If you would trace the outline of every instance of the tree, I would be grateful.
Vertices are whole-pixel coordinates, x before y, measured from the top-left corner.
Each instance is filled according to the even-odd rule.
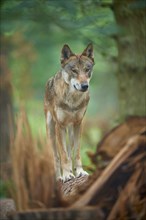
[[[98,13],[99,8],[102,9],[108,8],[112,10],[115,18],[116,24],[111,20],[108,26],[102,25],[101,30],[99,28],[98,22],[96,28],[98,28],[95,35],[94,39],[98,36],[98,32],[102,31],[102,34],[107,37],[110,35],[115,41],[117,45],[118,53],[116,58],[118,66],[118,70],[116,74],[117,78],[118,85],[119,101],[119,117],[121,121],[128,115],[146,115],[146,56],[145,58],[146,50],[146,31],[145,27],[146,17],[146,2],[143,0],[128,0],[98,1],[91,0],[90,3],[93,6],[92,11]],[[86,16],[85,5],[80,6],[84,8],[83,12]]]
[[[8,43],[7,39],[2,36],[1,37],[1,45],[0,60],[1,64],[0,85],[0,162],[7,162],[9,157],[9,150],[10,144],[11,132],[13,132],[14,126],[14,121],[12,103],[12,92],[11,75],[11,71],[9,70],[8,63],[7,54],[8,56],[8,47],[7,43]]]
[[[146,21],[146,2],[141,0],[142,1],[131,0],[133,1],[127,0],[118,1],[120,0],[114,0],[113,10],[117,24],[122,28],[122,32],[116,36],[115,40],[116,39],[118,51],[118,69],[117,76],[119,88],[119,99],[120,103],[119,107],[120,111],[120,116],[124,117],[127,115],[146,115],[146,56],[145,58],[146,50],[146,31],[145,27]]]

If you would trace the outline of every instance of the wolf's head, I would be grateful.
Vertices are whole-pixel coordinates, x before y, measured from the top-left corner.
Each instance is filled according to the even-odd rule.
[[[93,45],[91,44],[89,44],[86,49],[85,49],[81,55],[77,55],[72,52],[68,45],[64,45],[61,52],[61,56],[62,74],[64,79],[66,83],[70,85],[73,89],[74,90],[76,90],[84,92],[88,90],[89,84],[90,78],[91,80],[93,66],[94,64]]]

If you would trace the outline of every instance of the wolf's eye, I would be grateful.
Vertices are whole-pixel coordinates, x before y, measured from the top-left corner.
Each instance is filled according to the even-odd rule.
[[[90,68],[86,68],[85,71],[85,72],[89,72],[90,70]]]
[[[78,72],[78,70],[74,68],[71,68],[71,70],[72,72],[77,74]]]

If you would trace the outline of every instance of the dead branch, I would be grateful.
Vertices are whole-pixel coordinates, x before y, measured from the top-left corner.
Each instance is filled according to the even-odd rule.
[[[97,147],[96,153],[93,155],[91,155],[91,161],[97,165],[98,165],[97,157],[101,156],[104,162],[108,161],[107,162],[111,161],[112,158],[116,156],[119,151],[123,148],[129,139],[135,135],[138,135],[146,133],[146,117],[135,116],[131,116],[126,119],[125,122],[119,125],[108,132],[98,144]]]
[[[145,158],[146,160],[146,137],[144,136],[138,136],[138,135],[131,138],[130,138],[126,145],[124,147],[111,162],[109,165],[103,172],[100,176],[86,192],[86,193],[79,198],[72,206],[73,207],[81,207],[89,205],[95,205],[99,207],[104,207],[104,210],[106,213],[107,216],[115,203],[119,195],[119,190],[124,188],[130,179],[131,176],[136,175],[137,170],[138,168],[141,175],[144,171],[144,167],[146,170]],[[140,166],[137,168],[138,164]]]

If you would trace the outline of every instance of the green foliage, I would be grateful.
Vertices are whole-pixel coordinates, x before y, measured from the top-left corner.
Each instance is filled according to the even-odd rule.
[[[146,8],[146,1],[144,0],[138,0],[129,4],[129,8],[133,10],[141,9]]]
[[[13,33],[16,31],[20,30],[30,37],[30,35],[32,36],[34,41],[38,41],[42,43],[42,38],[47,39],[44,37],[52,32],[52,25],[61,28],[67,35],[69,30],[71,34],[79,35],[78,37],[87,41],[91,40],[99,45],[103,41],[102,38],[106,36],[108,31],[110,35],[110,28],[113,34],[113,28],[111,28],[111,22],[113,27],[114,23],[112,12],[109,8],[103,7],[99,7],[103,4],[107,3],[107,1],[93,0],[84,0],[86,1],[78,0],[69,1],[63,0],[26,0],[28,1],[20,0],[19,1],[15,0],[11,1],[7,0],[3,2],[1,12],[1,31],[8,34]],[[116,25],[114,30],[116,32]],[[102,44],[104,45],[107,40]]]
[[[12,180],[7,180],[3,181],[5,180],[0,180],[0,198],[5,198],[9,197],[10,194],[10,190],[14,187],[13,184]]]

